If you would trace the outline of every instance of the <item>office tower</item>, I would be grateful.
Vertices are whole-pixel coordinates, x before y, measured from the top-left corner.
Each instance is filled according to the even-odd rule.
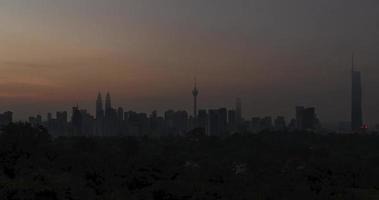
[[[0,114],[0,126],[4,126],[9,124],[13,122],[13,113],[9,111],[6,112],[2,113],[4,114]]]
[[[351,106],[351,125],[352,131],[356,131],[360,129],[362,126],[362,90],[361,79],[361,75],[360,71],[355,70],[354,61],[354,55],[353,53],[352,60],[352,81]]]
[[[60,124],[66,124],[68,121],[68,113],[65,111],[61,112],[57,112],[56,114],[57,122]]]
[[[188,129],[188,125],[189,117],[187,112],[185,111],[177,111],[169,110],[165,112],[164,117],[165,123],[168,130],[168,134],[180,135],[181,134],[185,133]]]
[[[297,129],[297,120],[295,119],[291,119],[289,123],[288,122],[288,127],[287,125],[288,130],[293,131]]]
[[[236,124],[237,120],[237,114],[235,113],[238,113],[234,110],[229,110],[228,113],[228,122],[229,126],[233,126],[233,128]]]
[[[239,123],[239,125],[242,121],[242,103],[240,98],[237,98],[236,101],[236,115],[237,123]]]
[[[72,108],[72,115],[71,122],[74,132],[75,135],[81,135],[82,125],[82,116],[78,106]]]
[[[319,121],[316,114],[315,109],[314,107],[307,108],[303,107],[296,107],[296,119],[297,129],[300,130],[314,130],[320,127]]]
[[[152,111],[152,112],[149,117],[150,121],[150,126],[152,131],[153,130],[155,131],[158,127],[158,122],[157,118],[158,120],[158,115],[156,110]]]
[[[219,116],[219,126],[221,127],[219,127],[222,133],[225,133],[227,130],[226,131],[227,127],[227,109],[225,108],[221,108],[218,110]]]
[[[227,127],[228,125],[228,131],[232,133],[238,132],[241,124],[237,122],[237,115],[235,110],[229,110],[228,113],[228,119],[227,123],[228,121]]]
[[[275,120],[274,124],[275,128],[275,130],[280,131],[282,131],[286,129],[287,128],[286,125],[285,118],[282,116],[278,116]]]
[[[209,131],[209,135],[221,135],[226,133],[227,131],[227,109],[225,108],[220,108],[222,109],[213,110],[209,110],[209,125],[208,129]]]
[[[208,114],[206,110],[201,110],[203,109],[199,110],[198,115],[198,124],[199,128],[207,129],[208,125]],[[207,130],[206,131],[207,133]]]
[[[99,93],[97,97],[96,104],[96,119],[103,119],[104,117],[104,111],[102,97],[101,93]]]
[[[199,90],[197,88],[197,83],[195,78],[194,84],[194,88],[192,92],[194,99],[194,111],[193,115],[196,123],[197,120],[197,97],[199,93]]]
[[[127,123],[129,119],[129,112],[126,112],[125,110],[124,115],[124,119]]]
[[[42,116],[38,114],[36,117],[36,124],[37,122],[40,126],[42,123]]]
[[[80,130],[80,134],[83,136],[90,136],[94,134],[95,130],[94,124],[95,120],[93,116],[85,109],[81,109],[80,112],[81,121]]]
[[[52,120],[52,115],[53,114],[49,113],[47,115],[47,121],[49,124]]]
[[[128,111],[127,114],[124,114],[127,116],[126,121],[127,119],[128,133],[130,135],[135,135],[135,136],[139,135],[141,135],[139,136],[148,134],[149,130],[149,122],[150,122],[146,113],[137,113],[133,111]]]
[[[268,116],[267,116],[261,119],[261,128],[264,130],[272,130],[273,126],[273,124],[272,117]]]
[[[37,124],[36,119],[35,117],[30,117],[29,116],[28,121],[32,126],[37,126],[41,124]]]
[[[169,129],[173,129],[174,127],[174,121],[175,115],[175,111],[171,110],[169,110],[164,113],[164,117],[166,125],[167,128]]]
[[[174,117],[174,122],[176,133],[177,134],[181,135],[187,132],[188,130],[188,125],[189,117],[187,111],[176,111]]]
[[[116,123],[117,129],[117,135],[123,135],[124,133],[124,109],[121,107],[120,106],[117,110],[117,125]]]
[[[117,125],[118,127],[117,114],[118,116],[117,110],[112,108],[111,96],[108,91],[106,96],[105,103],[105,119],[103,125],[103,135],[105,135],[112,136],[117,134],[118,129]]]
[[[218,125],[218,111],[216,110],[210,110],[208,111],[209,115],[209,120],[208,125],[209,125],[208,129],[209,131],[209,135],[217,135],[219,134]]]
[[[105,107],[105,112],[106,118],[109,118],[111,114],[112,110],[111,97],[109,93],[109,91],[106,96]]]
[[[261,128],[260,123],[261,119],[258,117],[252,117],[250,127],[251,131],[256,133],[257,132],[261,131]]]
[[[124,122],[124,115],[123,117],[124,113],[124,109],[121,107],[119,107],[117,111],[117,115],[118,121],[122,122],[123,120]]]
[[[104,131],[104,125],[105,113],[103,105],[103,101],[101,93],[99,92],[97,97],[96,104],[96,119],[95,130],[95,134],[99,136],[103,135]]]

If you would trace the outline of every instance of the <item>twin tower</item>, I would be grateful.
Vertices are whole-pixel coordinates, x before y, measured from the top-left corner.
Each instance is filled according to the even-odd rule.
[[[106,96],[105,103],[105,108],[104,110],[102,97],[101,93],[98,94],[96,102],[96,119],[103,119],[110,115],[112,111],[113,110],[111,101],[111,97],[109,93],[109,91]]]

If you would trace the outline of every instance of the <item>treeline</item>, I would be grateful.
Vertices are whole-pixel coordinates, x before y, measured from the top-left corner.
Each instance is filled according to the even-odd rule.
[[[379,197],[379,135],[321,135],[303,132],[292,133],[276,132],[264,132],[255,135],[239,134],[222,137],[210,137],[194,132],[183,137],[169,136],[159,138],[139,137],[114,137],[104,138],[68,137],[52,138],[44,127],[34,127],[22,124],[11,124],[3,128],[0,135],[0,199],[65,199],[69,200],[94,199],[162,199],[170,200],[179,199],[187,200],[198,199],[344,199],[366,199]]]

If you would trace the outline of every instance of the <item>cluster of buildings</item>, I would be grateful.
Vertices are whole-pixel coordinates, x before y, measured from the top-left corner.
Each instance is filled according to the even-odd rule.
[[[195,129],[200,130],[205,134],[210,135],[220,135],[238,132],[250,132],[254,133],[264,131],[285,131],[306,130],[317,131],[322,129],[314,107],[307,108],[303,107],[296,107],[296,118],[287,122],[283,116],[279,116],[275,118],[269,117],[254,117],[248,120],[242,118],[242,104],[240,99],[236,99],[236,104],[234,109],[221,108],[217,109],[198,109],[197,99],[199,94],[195,79],[195,84],[192,91],[193,101],[193,113],[191,114],[186,111],[181,111],[167,110],[162,117],[155,111],[149,114],[130,111],[125,111],[122,107],[114,108],[112,104],[110,93],[106,93],[105,102],[99,92],[96,102],[96,112],[95,116],[91,115],[87,110],[74,106],[70,115],[67,111],[57,112],[55,116],[48,112],[47,118],[44,122],[41,115],[34,116],[29,118],[29,123],[36,126],[41,125],[46,126],[52,135],[61,136],[117,136],[160,135],[182,135]],[[362,115],[362,96],[361,73],[354,68],[354,56],[353,54],[352,69],[352,73],[351,122],[340,123],[340,129],[349,132],[360,132],[368,129],[367,125],[363,124]],[[11,123],[13,115],[11,111],[0,114],[0,126]]]
[[[242,117],[242,103],[240,99],[237,99],[234,109],[221,108],[217,109],[197,109],[197,99],[199,92],[196,83],[192,92],[193,98],[193,113],[190,114],[186,111],[180,111],[168,110],[161,116],[155,111],[149,114],[130,111],[126,111],[121,107],[116,108],[112,106],[111,95],[107,93],[104,102],[102,96],[99,92],[96,102],[96,112],[95,116],[91,115],[87,110],[81,109],[77,106],[73,107],[70,117],[67,111],[57,112],[55,116],[50,113],[47,114],[47,120],[43,121],[40,115],[29,118],[29,123],[35,126],[43,125],[48,128],[49,132],[56,136],[136,136],[151,135],[155,136],[168,135],[183,135],[195,129],[207,135],[222,135],[240,132],[282,131],[289,130],[316,130],[320,128],[319,122],[314,108],[296,107],[296,118],[287,123],[283,116],[279,116],[273,120],[271,116],[262,118],[255,117],[248,121]]]
[[[101,94],[99,94],[97,99],[96,108],[96,116],[91,115],[87,110],[81,109],[77,106],[73,107],[70,119],[67,111],[57,112],[55,116],[48,112],[46,121],[42,121],[42,116],[38,115],[34,117],[29,117],[29,123],[35,126],[43,125],[48,128],[49,132],[55,136],[137,136],[150,135],[154,136],[169,135],[184,135],[194,129],[198,130],[207,135],[220,135],[231,134],[239,132],[248,132],[257,133],[263,131],[274,131],[315,130],[319,130],[321,127],[314,108],[297,107],[296,112],[296,118],[287,123],[283,116],[279,116],[274,119],[271,117],[254,117],[250,120],[247,120],[242,117],[242,107],[241,100],[237,99],[235,109],[230,109],[224,108],[205,110],[206,109],[194,110],[194,115],[190,115],[187,111],[180,111],[168,110],[161,116],[155,111],[149,114],[145,113],[139,113],[132,111],[125,111],[120,107],[116,109],[112,107],[111,100],[111,96],[107,93],[104,108]]]
[[[29,123],[35,126],[43,125],[48,128],[49,132],[56,136],[134,136],[153,135],[157,136],[162,135],[183,135],[192,130],[197,129],[202,129],[205,134],[214,135],[226,134],[233,131],[242,130],[243,125],[243,121],[241,109],[241,101],[238,99],[236,110],[228,110],[224,108],[208,110],[198,110],[195,107],[193,116],[186,111],[180,111],[168,110],[161,116],[155,111],[149,114],[145,113],[140,113],[132,111],[126,111],[121,107],[115,108],[112,106],[110,93],[107,93],[104,106],[103,99],[101,94],[98,95],[96,102],[96,116],[91,115],[86,109],[81,109],[77,106],[73,107],[70,119],[67,111],[57,112],[55,117],[48,113],[46,122],[42,120],[42,116],[38,115],[34,117],[29,117]]]

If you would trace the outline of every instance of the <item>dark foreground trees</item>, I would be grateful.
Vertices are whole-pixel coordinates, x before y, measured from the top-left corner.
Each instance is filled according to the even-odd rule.
[[[13,124],[4,128],[0,136],[0,199],[168,199],[317,199],[377,199],[379,184],[379,136],[371,135],[319,135],[307,133],[264,133],[257,135],[237,135],[221,138],[207,137],[202,134],[192,134],[187,137],[163,137],[159,139],[129,137],[117,138],[58,138],[53,140],[42,127],[32,127],[27,124]]]

